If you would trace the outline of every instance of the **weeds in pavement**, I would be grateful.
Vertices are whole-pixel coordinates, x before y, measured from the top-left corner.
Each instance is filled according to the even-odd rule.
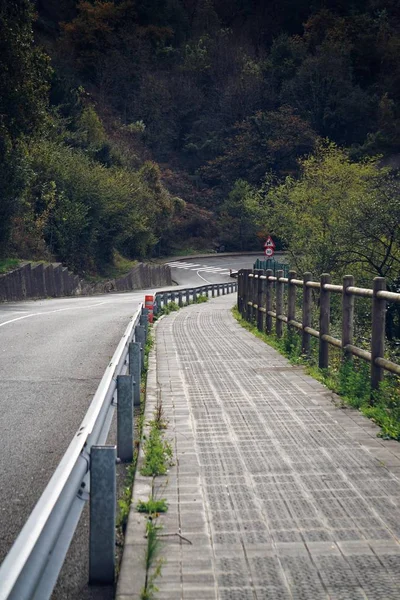
[[[125,534],[126,527],[131,504],[132,491],[136,470],[138,455],[138,443],[137,441],[132,462],[128,465],[125,476],[125,484],[121,496],[118,500],[118,511],[116,519],[116,525],[118,530],[123,534]],[[150,351],[155,343],[150,331],[145,346],[145,367],[141,377],[140,414],[136,417],[137,438],[141,439],[143,431],[144,421],[144,416],[145,398],[148,364],[148,359]]]
[[[168,467],[172,465],[172,448],[169,442],[163,438],[162,432],[154,422],[150,422],[150,431],[148,435],[144,440],[143,450],[144,452],[144,458],[142,467],[140,471],[143,476],[155,476],[164,475],[167,473]]]
[[[150,498],[147,502],[139,501],[137,505],[137,512],[144,513],[152,515],[158,515],[158,513],[165,513],[168,509],[168,505],[165,499],[156,499]]]
[[[162,566],[164,562],[162,558],[157,559],[159,552],[161,543],[157,533],[162,529],[162,526],[156,524],[156,520],[149,517],[146,526],[147,548],[146,547],[145,559],[146,577],[144,587],[141,592],[140,596],[140,600],[152,600],[155,594],[158,590],[155,583],[156,579],[161,575]]]

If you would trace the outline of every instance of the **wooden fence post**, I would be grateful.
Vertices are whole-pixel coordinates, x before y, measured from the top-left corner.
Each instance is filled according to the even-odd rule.
[[[246,319],[247,313],[247,299],[248,295],[247,290],[247,283],[248,283],[247,279],[248,271],[247,269],[243,269],[242,272],[242,285],[241,283],[242,289],[242,316],[245,320]]]
[[[310,334],[303,330],[306,327],[311,327],[312,321],[312,289],[306,286],[306,283],[312,279],[312,274],[309,272],[305,272],[303,276],[303,295],[302,318],[302,323],[303,327],[302,336],[302,352],[309,355],[311,347],[310,342],[311,338]]]
[[[241,271],[238,271],[237,280],[237,308],[240,314],[241,312]]]
[[[276,274],[277,279],[276,286],[276,334],[278,338],[282,338],[283,328],[283,322],[277,317],[283,314],[283,303],[284,287],[284,283],[278,280],[283,277],[283,270],[278,270]]]
[[[252,294],[252,278],[250,277],[251,269],[247,269],[245,277],[246,277],[246,308],[245,306],[246,312],[246,320],[250,322],[251,321],[252,311],[252,306],[248,303],[253,301]]]
[[[253,306],[258,304],[257,299],[258,301],[258,277],[256,278],[257,273],[258,275],[258,270],[253,270],[253,274],[252,295],[252,301],[253,305],[252,310],[252,321],[256,323],[257,323],[257,321],[258,309]]]
[[[256,270],[259,276],[258,280],[257,292],[258,290],[257,297],[257,302],[258,306],[257,315],[257,328],[259,331],[263,331],[264,327],[263,328],[264,318],[264,314],[261,310],[264,300],[265,280],[260,277],[265,274],[263,270]]]
[[[377,297],[377,292],[386,290],[386,282],[384,277],[376,277],[373,281],[373,290],[374,294],[372,302],[372,328],[371,351],[371,386],[372,390],[378,389],[381,381],[383,380],[384,372],[383,368],[375,364],[375,358],[384,358],[385,335],[386,301]]]
[[[346,293],[347,288],[354,285],[354,277],[351,275],[345,275],[343,279],[342,308],[342,345],[343,359],[352,360],[352,354],[345,350],[346,345],[353,345],[354,321],[354,295]]]
[[[320,334],[319,341],[319,369],[327,369],[329,366],[329,343],[323,340],[323,335],[329,335],[330,319],[330,292],[324,289],[324,285],[330,283],[331,279],[329,274],[325,273],[321,275],[320,282],[321,286],[320,291],[320,309],[319,330]]]
[[[296,279],[296,275],[297,275],[296,271],[289,271],[288,297],[288,310],[287,314],[288,324],[288,329],[289,333],[293,333],[295,329],[293,325],[289,325],[289,321],[296,321],[296,286],[292,283],[292,279]]]
[[[273,272],[272,269],[267,269],[266,272],[266,312],[266,332],[271,335],[272,329],[272,316],[267,313],[272,310],[272,296],[273,282],[269,281],[269,277],[271,277]]]

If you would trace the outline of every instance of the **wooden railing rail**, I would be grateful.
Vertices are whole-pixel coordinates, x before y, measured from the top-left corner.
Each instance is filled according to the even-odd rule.
[[[275,320],[275,333],[279,339],[283,334],[283,322],[291,331],[300,330],[302,337],[302,351],[309,355],[311,348],[311,337],[319,338],[319,348],[318,363],[320,368],[329,368],[329,347],[333,346],[342,349],[343,357],[350,361],[354,355],[371,364],[371,389],[377,389],[383,378],[385,370],[400,376],[400,365],[384,358],[385,348],[385,322],[387,301],[400,303],[400,293],[386,291],[386,280],[377,276],[373,281],[373,289],[354,286],[354,277],[350,275],[344,276],[342,285],[333,285],[329,274],[322,274],[319,282],[313,281],[311,273],[304,273],[303,279],[296,279],[296,271],[289,271],[289,277],[283,277],[283,271],[278,271],[274,277],[270,269],[266,271],[243,269],[238,272],[238,308],[244,318],[255,321],[259,331],[266,331],[269,335],[273,329],[273,320]],[[372,324],[370,352],[354,345],[354,314],[356,297],[372,299]],[[342,330],[341,339],[330,336],[331,293],[342,295]],[[320,290],[319,313],[319,330],[312,328],[312,312],[313,290]],[[296,321],[296,288],[302,288],[302,322]],[[284,314],[284,287],[287,286],[287,314]],[[272,309],[275,297],[275,310]]]

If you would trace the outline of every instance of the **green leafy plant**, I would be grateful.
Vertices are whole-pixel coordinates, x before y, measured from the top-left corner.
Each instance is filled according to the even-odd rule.
[[[158,559],[155,564],[160,548],[160,539],[157,535],[163,526],[157,525],[156,521],[149,516],[146,526],[147,548],[146,546],[145,560],[146,576],[144,588],[142,589],[140,597],[141,600],[152,600],[158,589],[155,584],[156,580],[161,574],[163,559]]]
[[[145,476],[152,476],[165,475],[169,466],[172,464],[172,448],[169,442],[163,439],[160,429],[152,423],[148,437],[145,439],[143,448],[144,452],[144,460],[140,473]]]
[[[18,268],[18,266],[20,262],[18,259],[1,259],[0,262],[0,274],[2,274],[14,269]]]
[[[135,449],[132,463],[128,465],[125,480],[125,485],[121,497],[118,501],[118,508],[119,508],[116,521],[117,528],[123,533],[125,533],[128,518],[131,505],[132,490],[135,476],[138,454],[138,444]],[[154,344],[154,340],[150,330],[149,332],[145,347],[145,369],[142,374],[141,379],[140,413],[137,417],[136,421],[138,432],[138,438],[141,439],[145,421],[144,414],[145,396],[147,376],[148,355]]]
[[[139,501],[136,508],[138,512],[142,513],[146,513],[152,515],[156,515],[159,513],[165,513],[168,509],[168,505],[165,499],[154,499],[152,496],[147,502]]]
[[[158,400],[155,409],[153,413],[154,417],[152,421],[150,423],[154,425],[157,429],[161,430],[165,430],[167,428],[168,422],[166,418],[161,400]]]
[[[199,295],[194,303],[196,304],[200,304],[203,303],[208,302],[209,299],[208,296],[201,295],[200,297]]]

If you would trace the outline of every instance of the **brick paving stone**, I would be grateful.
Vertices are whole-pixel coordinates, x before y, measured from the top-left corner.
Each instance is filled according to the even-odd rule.
[[[230,312],[235,297],[224,296],[202,305],[194,305],[161,320],[156,329],[157,386],[168,422],[167,434],[174,448],[175,464],[162,482],[162,495],[169,503],[172,514],[164,516],[164,533],[162,554],[166,557],[165,574],[157,583],[160,599],[205,600],[328,600],[397,600],[400,596],[400,463],[400,444],[376,438],[378,428],[354,410],[336,408],[335,395],[237,324]]]

